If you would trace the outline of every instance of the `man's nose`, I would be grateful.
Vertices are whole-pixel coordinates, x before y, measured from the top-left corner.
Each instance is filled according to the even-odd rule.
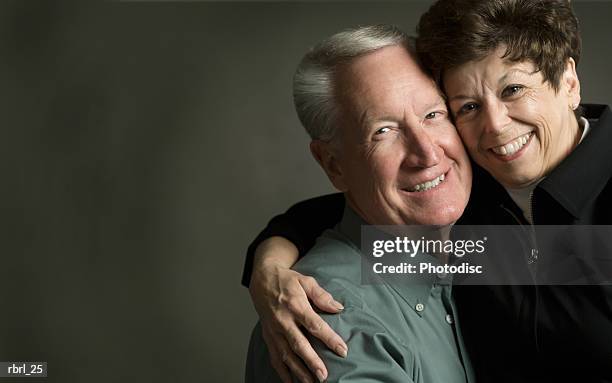
[[[426,168],[435,166],[440,163],[443,156],[443,150],[435,141],[431,135],[431,132],[427,132],[425,128],[420,128],[408,135],[407,140],[407,154],[405,158],[405,162],[408,166],[415,167]]]
[[[511,121],[506,104],[500,100],[496,99],[486,101],[481,115],[483,120],[482,122],[484,131],[488,133],[495,133],[495,134],[503,132],[509,125]]]

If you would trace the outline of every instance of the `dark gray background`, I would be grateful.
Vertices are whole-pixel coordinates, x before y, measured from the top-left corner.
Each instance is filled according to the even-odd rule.
[[[144,2],[92,4],[16,1],[0,3],[0,79],[2,240],[0,274],[0,361],[48,361],[49,378],[44,381],[79,382],[141,381],[146,382],[241,382],[248,336],[256,318],[246,289],[239,285],[244,249],[269,217],[301,199],[333,190],[310,155],[307,138],[294,114],[291,98],[291,79],[295,66],[307,48],[322,38],[345,27],[374,23],[392,23],[413,32],[419,15],[429,6],[427,0],[402,3],[296,3],[292,2],[246,3]],[[612,4],[608,2],[579,2],[575,5],[584,32],[584,54],[580,69],[584,101],[611,102],[607,69],[612,67],[609,38]]]

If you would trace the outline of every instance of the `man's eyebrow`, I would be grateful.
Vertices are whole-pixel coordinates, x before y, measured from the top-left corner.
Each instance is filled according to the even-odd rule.
[[[425,104],[424,109],[427,110],[431,109],[435,107],[443,106],[446,107],[445,97],[440,97],[440,99],[433,101],[429,103]]]
[[[371,117],[369,114],[369,108],[366,108],[362,113],[359,119],[359,125],[363,127],[367,126],[367,125],[372,118]]]
[[[361,126],[366,127],[371,123],[375,121],[395,121],[395,118],[391,115],[384,115],[378,116],[374,115],[374,116],[370,113],[370,109],[366,108],[360,117],[359,122]]]
[[[385,114],[377,116],[371,114],[371,109],[366,108],[362,113],[359,119],[359,125],[366,127],[370,124],[377,121],[396,121],[398,117],[390,114]],[[435,101],[426,104],[421,108],[424,110],[429,110],[436,107],[446,106],[445,100],[441,96],[441,98]]]

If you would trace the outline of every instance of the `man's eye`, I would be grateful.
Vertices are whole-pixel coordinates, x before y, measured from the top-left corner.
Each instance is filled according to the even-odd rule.
[[[385,133],[391,130],[391,128],[389,127],[383,127],[381,128],[377,130],[376,129],[375,135],[380,135]]]
[[[425,119],[433,119],[437,117],[437,116],[441,114],[438,112],[432,112],[428,113],[425,117]]]
[[[524,88],[523,86],[519,85],[511,85],[507,87],[502,91],[502,97],[510,97],[515,95],[521,92]]]
[[[459,115],[466,114],[479,109],[479,105],[475,103],[467,103],[460,108],[458,112]]]

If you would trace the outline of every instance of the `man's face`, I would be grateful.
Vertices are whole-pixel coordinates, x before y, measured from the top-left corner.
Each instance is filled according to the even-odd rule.
[[[457,221],[466,206],[471,188],[471,167],[466,153],[454,126],[450,122],[445,103],[433,81],[425,75],[403,47],[389,46],[354,60],[339,71],[337,79],[338,99],[340,112],[334,170],[328,173],[335,186],[346,193],[350,205],[370,224],[398,224],[447,225]]]

